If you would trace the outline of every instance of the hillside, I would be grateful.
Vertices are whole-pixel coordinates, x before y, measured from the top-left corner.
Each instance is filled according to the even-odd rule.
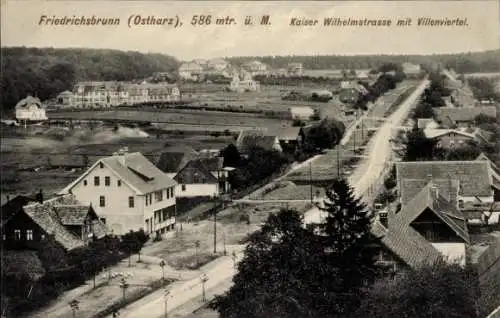
[[[472,53],[437,55],[366,55],[348,56],[332,55],[326,56],[322,55],[314,56],[264,56],[242,57],[232,57],[227,59],[233,64],[239,65],[252,60],[259,60],[274,68],[286,68],[287,64],[293,62],[298,62],[303,63],[304,68],[309,69],[370,69],[380,67],[382,64],[410,62],[418,64],[439,64],[453,68],[460,73],[500,71],[500,50]]]
[[[153,72],[172,71],[178,69],[179,63],[174,57],[160,54],[145,54],[137,52],[129,52],[114,50],[79,49],[30,48],[22,47],[1,48],[2,68],[1,91],[1,98],[2,112],[13,108],[17,102],[28,93],[35,94],[43,100],[48,98],[55,97],[58,93],[71,88],[76,81],[87,80],[130,80],[150,76]]]

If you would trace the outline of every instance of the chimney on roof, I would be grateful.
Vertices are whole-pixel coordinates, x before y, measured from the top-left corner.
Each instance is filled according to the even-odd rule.
[[[433,198],[437,198],[439,194],[439,190],[437,186],[433,185],[430,188],[431,194]]]
[[[44,197],[43,199],[43,193],[42,189],[40,189],[35,198],[36,200],[37,201],[42,204],[43,204],[44,200],[43,201]]]

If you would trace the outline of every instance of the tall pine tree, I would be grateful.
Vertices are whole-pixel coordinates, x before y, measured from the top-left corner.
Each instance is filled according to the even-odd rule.
[[[377,239],[371,234],[370,229],[373,215],[367,210],[366,206],[360,199],[355,197],[353,190],[345,179],[336,179],[326,193],[327,197],[323,210],[328,214],[325,221],[319,228],[323,241],[326,261],[327,275],[322,279],[323,287],[327,294],[332,296],[328,301],[328,317],[346,317],[355,308],[359,305],[359,296],[364,286],[374,281],[380,275],[380,269],[375,263],[376,256],[379,252]]]

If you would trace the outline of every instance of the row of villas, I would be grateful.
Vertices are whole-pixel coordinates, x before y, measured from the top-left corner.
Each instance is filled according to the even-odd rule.
[[[250,76],[265,75],[272,75],[270,74],[281,75],[298,76],[303,75],[303,71],[304,69],[302,63],[289,63],[286,68],[275,70],[271,69],[267,64],[257,60],[246,62],[237,68],[233,66],[227,61],[223,59],[218,59],[206,60],[199,59],[183,63],[178,70],[179,78],[187,80],[197,80],[203,75],[213,74],[225,76],[229,78],[233,76],[237,73],[244,72]]]
[[[65,91],[59,94],[57,98],[58,104],[64,107],[88,108],[97,107],[126,106],[130,106],[143,103],[154,102],[176,102],[181,100],[181,94],[177,85],[173,84],[157,83],[159,84],[145,83],[138,84],[113,81],[104,81],[102,82],[80,82],[75,85],[72,91]]]

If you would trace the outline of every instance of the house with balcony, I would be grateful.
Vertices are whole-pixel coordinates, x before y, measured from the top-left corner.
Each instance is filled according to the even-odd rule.
[[[32,250],[43,249],[45,241],[51,238],[67,251],[82,247],[94,240],[104,237],[107,233],[107,228],[99,219],[92,205],[79,202],[73,195],[68,194],[44,200],[42,191],[34,197],[18,196],[9,201],[1,207],[2,211],[1,229],[3,246],[7,249],[24,250]]]
[[[73,98],[75,106],[82,108],[102,108],[116,106],[129,103],[129,93],[127,89],[127,85],[124,83],[116,81],[91,81],[89,82],[79,82],[74,86],[73,91],[74,96]]]
[[[29,95],[27,97],[21,100],[16,104],[15,109],[15,115],[17,121],[25,124],[30,123],[34,123],[46,121],[48,118],[46,114],[46,110],[42,106],[40,99]]]
[[[175,190],[177,183],[140,153],[130,153],[124,148],[111,156],[99,159],[79,177],[60,192],[60,194],[72,193],[78,201],[92,205],[100,219],[117,235],[121,235],[131,230],[136,231],[142,228],[149,234],[162,234],[174,228],[176,212]]]

